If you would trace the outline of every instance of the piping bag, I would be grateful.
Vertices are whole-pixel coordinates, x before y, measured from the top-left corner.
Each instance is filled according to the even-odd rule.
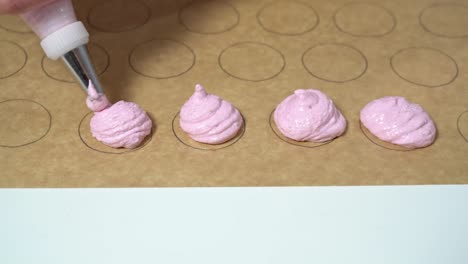
[[[86,45],[89,41],[89,34],[82,22],[77,21],[71,0],[51,0],[47,1],[43,1],[41,5],[32,8],[20,14],[22,18],[32,29],[41,40],[41,45],[47,57],[53,60],[62,59],[79,82],[82,88],[87,92],[88,86],[91,81],[94,85],[95,90],[100,94],[104,94],[104,92],[98,78],[88,52]]]
[[[96,139],[113,148],[135,148],[151,133],[152,122],[144,110],[134,103],[120,101],[115,104],[111,105],[104,94],[102,87],[98,79],[87,50],[86,45],[89,41],[89,34],[81,21],[77,21],[71,0],[42,0],[41,5],[33,7],[20,15],[32,29],[41,38],[41,45],[46,55],[53,60],[62,59],[79,82],[88,95],[87,102],[88,107],[95,113],[90,123],[91,132]],[[105,107],[107,111],[102,111]]]

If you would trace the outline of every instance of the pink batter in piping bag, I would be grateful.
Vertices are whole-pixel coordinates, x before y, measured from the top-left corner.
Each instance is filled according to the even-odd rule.
[[[37,2],[38,4],[27,10],[20,15],[25,21],[41,39],[41,46],[48,57],[53,60],[62,59],[88,95],[86,100],[87,106],[95,113],[90,124],[92,134],[96,139],[109,146],[116,148],[122,147],[127,148],[136,148],[151,131],[152,123],[145,111],[135,103],[120,101],[112,105],[105,95],[91,61],[86,46],[89,41],[89,34],[81,21],[77,21],[71,0],[47,0]]]
[[[92,81],[96,90],[102,94],[103,90],[96,74],[87,50],[86,45],[89,41],[89,34],[82,22],[77,21],[71,0],[49,0],[45,1],[37,1],[38,4],[27,10],[20,15],[23,19],[41,39],[41,45],[45,53],[50,59],[55,60],[61,58],[79,82],[82,88],[86,91],[90,80]]]

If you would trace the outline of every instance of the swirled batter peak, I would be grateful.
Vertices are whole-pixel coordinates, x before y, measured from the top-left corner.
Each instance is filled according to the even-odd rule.
[[[194,93],[182,107],[180,113],[180,127],[194,140],[202,143],[213,144],[221,144],[231,139],[236,136],[243,125],[243,119],[238,109],[229,102],[215,95],[207,93],[201,85],[197,84]]]
[[[274,114],[274,119],[277,127],[283,135],[291,139],[298,141],[325,142],[329,141],[343,134],[346,128],[346,121],[342,114],[335,106],[332,100],[322,92],[314,89],[299,89],[282,101],[276,108]]]

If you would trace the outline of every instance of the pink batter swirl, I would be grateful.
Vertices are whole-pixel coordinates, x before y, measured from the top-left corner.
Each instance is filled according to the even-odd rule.
[[[88,96],[86,100],[86,103],[89,109],[94,112],[98,112],[103,110],[108,107],[112,105],[111,104],[105,95],[101,94],[100,94],[96,91],[94,86],[92,82],[90,80],[88,87]]]
[[[190,98],[183,106],[180,112],[180,126],[190,137],[196,141],[209,144],[221,144],[235,137],[243,125],[243,119],[239,111],[230,103],[215,95],[208,94],[201,85],[197,84],[194,93]]]
[[[367,104],[360,112],[360,119],[363,125],[374,135],[378,138],[384,141],[403,146],[410,149],[426,147],[430,145],[434,142],[436,135],[436,128],[434,123],[430,117],[420,105],[411,103],[402,97],[390,96],[374,100]]]
[[[106,145],[115,148],[135,148],[139,146],[146,136],[151,134],[152,122],[144,110],[136,104],[131,102],[120,101],[111,105],[105,96],[97,93],[91,83],[89,84],[88,91],[87,105],[95,113],[90,122],[92,135],[98,140]]]
[[[341,113],[335,106],[330,98],[320,91],[311,89],[305,90],[299,89],[282,101],[275,110],[274,115],[274,119],[277,127],[283,135],[291,139],[298,141],[324,142],[329,141],[343,134],[346,128],[346,121]]]

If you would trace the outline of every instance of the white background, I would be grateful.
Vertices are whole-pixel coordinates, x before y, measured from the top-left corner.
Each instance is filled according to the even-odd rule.
[[[0,264],[45,263],[49,264],[78,263],[157,263],[166,264],[177,263],[230,264],[253,263],[257,264],[336,263],[377,263],[405,264],[425,263],[468,264],[468,185],[438,186],[373,187],[311,187],[289,188],[186,188],[138,189],[0,189]]]

